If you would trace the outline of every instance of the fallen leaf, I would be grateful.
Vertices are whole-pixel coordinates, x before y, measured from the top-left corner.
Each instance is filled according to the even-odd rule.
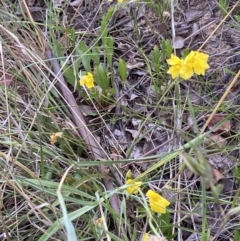
[[[208,161],[211,165],[214,168],[218,170],[225,171],[229,169],[235,165],[235,161],[233,161],[229,155],[219,154],[212,154],[214,155],[209,155],[207,159],[208,159]]]
[[[119,50],[123,52],[126,52],[130,50],[131,49],[131,45],[120,42],[119,41],[117,48]]]
[[[212,167],[211,171],[212,177],[211,179],[205,178],[205,181],[206,189],[209,189],[210,187],[210,181],[212,181],[214,186],[215,185],[219,182],[219,180],[226,178],[225,177],[225,176],[216,169],[213,169]]]
[[[125,131],[129,132],[133,135],[132,136],[134,139],[138,137],[139,135],[139,131],[138,130],[134,130],[126,128]]]
[[[173,40],[172,39],[172,44],[174,49],[182,49],[184,46],[184,39],[183,38],[179,36],[175,36]]]
[[[96,114],[96,112],[92,106],[88,105],[80,105],[80,107],[81,111],[84,116],[95,116]]]
[[[222,194],[227,195],[232,195],[234,191],[234,182],[230,179],[232,178],[223,178],[219,180],[218,184],[223,186],[222,193]]]
[[[231,128],[231,125],[230,120],[227,120],[223,122],[222,125],[219,126],[213,130],[213,132],[224,133],[229,132]],[[209,123],[208,126],[209,129],[211,129],[215,126],[225,118],[225,116],[221,114],[216,114],[216,116],[215,114]]]
[[[69,5],[70,3],[70,6],[79,7],[83,4],[83,0],[76,0],[74,1],[70,1]]]
[[[226,146],[227,144],[227,140],[221,136],[216,134],[210,134],[209,136],[204,139],[204,143],[207,148],[211,148],[212,149],[221,147],[219,148],[221,148]]]
[[[130,158],[135,159],[139,158],[140,157],[143,155],[143,148],[140,146],[135,146],[132,151],[130,155]],[[141,165],[141,163],[139,162],[134,163],[137,165]]]
[[[196,20],[198,18],[202,15],[202,11],[199,11],[194,9],[190,9],[186,11],[185,15],[187,23],[191,22],[192,20]]]

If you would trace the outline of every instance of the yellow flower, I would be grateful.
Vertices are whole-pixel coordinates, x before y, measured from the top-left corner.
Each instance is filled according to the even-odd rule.
[[[131,179],[127,179],[126,184],[131,185],[126,189],[128,190],[126,190],[128,194],[137,194],[139,192],[140,188],[140,187],[142,183],[141,181],[135,181]]]
[[[209,67],[209,65],[207,63],[209,56],[209,55],[202,53],[201,53],[197,51],[191,51],[187,57],[185,58],[184,62],[190,67],[192,67],[194,72],[198,75],[202,74],[203,76],[205,73],[206,69],[210,68]]]
[[[95,223],[97,227],[101,227],[103,223],[103,218],[101,217],[102,218],[98,218],[95,222]]]
[[[202,74],[203,76],[205,73],[206,69],[210,68],[209,67],[207,63],[209,56],[209,55],[202,53],[198,51],[191,51],[186,57],[184,60],[179,58],[176,56],[172,54],[170,59],[167,60],[168,64],[171,65],[167,73],[171,74],[173,79],[174,79],[180,76],[180,77],[184,79],[188,79],[191,78],[194,73],[198,75]]]
[[[167,60],[168,64],[171,65],[171,66],[168,71],[167,73],[171,74],[173,79],[174,79],[180,76],[181,77],[184,79],[187,79],[187,77],[183,71],[181,71],[183,67],[184,63],[184,60],[183,60],[179,58],[173,54],[171,54],[171,58]]]
[[[146,195],[149,199],[150,207],[152,211],[159,213],[166,213],[166,207],[169,206],[170,202],[157,193],[151,190],[148,190],[148,193],[147,191]]]
[[[82,86],[84,85],[89,89],[94,87],[94,82],[93,75],[89,72],[88,71],[87,75],[82,76],[82,77],[79,82],[80,82],[81,87]]]
[[[194,72],[192,64],[189,60],[188,62],[186,58],[185,60],[181,60],[183,61],[182,68],[180,69],[179,74],[182,78],[186,80],[187,79],[191,78],[193,76]]]
[[[63,132],[57,132],[51,135],[50,136],[50,140],[51,144],[54,144],[59,140],[57,139],[62,138]]]

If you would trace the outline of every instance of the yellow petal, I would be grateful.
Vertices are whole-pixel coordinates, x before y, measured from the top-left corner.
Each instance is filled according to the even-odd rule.
[[[185,79],[185,80],[190,78],[192,77],[194,73],[192,64],[190,63],[186,63],[184,60],[184,63],[180,71],[179,72],[180,76],[184,79]]]
[[[142,182],[140,181],[135,181],[131,179],[127,179],[129,180],[126,180],[126,184],[130,185],[126,190],[128,194],[137,194],[139,192],[140,188],[140,187],[142,184]]]
[[[167,72],[169,74],[171,74],[173,79],[177,78],[179,76],[179,72],[181,67],[178,65],[174,66],[171,66]]]
[[[85,84],[88,89],[95,87],[94,86],[94,84],[92,80],[88,79],[89,80],[86,80]]]
[[[195,51],[191,51],[186,57],[184,60],[184,64],[193,64],[195,60],[195,55],[196,55]]]
[[[180,65],[181,63],[181,62],[180,58],[179,58],[173,54],[171,54],[171,58],[169,59],[167,59],[167,63],[170,65]]]
[[[198,52],[196,55],[196,59],[198,59],[202,61],[207,62],[209,57],[209,55],[207,54],[202,53]]]
[[[210,68],[209,67],[209,65],[207,63],[209,56],[209,55],[202,53],[198,51],[191,51],[188,56],[184,59],[185,64],[192,64],[193,71],[198,75],[202,74],[203,76],[205,73],[206,69]],[[188,73],[190,76],[190,72],[188,72]]]
[[[202,74],[203,75],[204,75],[206,70],[207,68],[208,70],[209,66],[205,61],[199,61],[197,62],[197,61],[195,62],[193,68],[194,66],[194,72],[198,75]]]
[[[142,241],[149,241],[149,234],[147,233],[146,232],[143,236]]]
[[[85,81],[84,78],[81,78],[79,82],[81,86],[85,85]]]
[[[166,208],[170,203],[170,202],[157,193],[151,190],[149,190],[146,194],[146,195],[149,199],[149,202],[151,210],[158,213],[166,213]]]

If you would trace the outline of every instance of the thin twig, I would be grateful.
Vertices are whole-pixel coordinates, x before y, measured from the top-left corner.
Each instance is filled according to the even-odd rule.
[[[220,106],[226,97],[228,95],[230,91],[237,81],[240,75],[240,69],[237,74],[234,78],[231,83],[226,90],[221,98],[217,104],[209,117],[203,127],[201,131],[201,134],[204,133],[205,130],[214,116],[218,110]]]
[[[236,3],[224,18],[212,32],[209,36],[200,47],[198,50],[199,51],[202,49],[209,40],[219,28],[225,21],[230,15],[240,2],[240,1],[237,1]]]

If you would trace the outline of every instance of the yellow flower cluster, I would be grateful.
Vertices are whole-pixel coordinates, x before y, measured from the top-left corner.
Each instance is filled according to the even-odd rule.
[[[147,198],[148,197],[151,210],[158,213],[166,213],[166,207],[169,206],[170,202],[157,193],[151,190],[147,190],[149,191],[146,193]],[[142,183],[141,181],[135,181],[131,179],[127,179],[126,182],[127,186],[128,184],[129,186],[126,190],[128,194],[136,194],[140,191],[140,187]]]
[[[95,221],[95,225],[100,228],[102,226],[103,222],[103,218],[101,218],[103,217],[99,218]]]
[[[58,140],[58,139],[62,138],[63,134],[63,132],[55,132],[57,133],[52,133],[54,134],[50,135],[50,140],[51,144],[55,144]]]
[[[174,79],[180,76],[182,78],[186,80],[192,77],[194,73],[198,75],[204,75],[207,68],[208,70],[209,66],[207,63],[209,56],[209,55],[202,53],[198,51],[191,51],[186,57],[185,59],[181,59],[173,54],[172,54],[170,59],[167,60],[168,64],[171,66],[168,71],[167,73],[171,74],[173,79]]]
[[[79,82],[81,86],[85,86],[89,89],[94,87],[94,80],[93,75],[89,72],[88,71],[87,75],[82,76],[82,77]]]

